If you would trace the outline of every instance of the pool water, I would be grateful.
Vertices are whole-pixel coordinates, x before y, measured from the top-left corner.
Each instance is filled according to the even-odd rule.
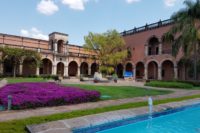
[[[200,106],[195,106],[197,107],[193,107],[185,109],[182,111],[165,115],[163,115],[142,121],[127,125],[113,128],[102,131],[96,132],[99,133],[200,133]]]

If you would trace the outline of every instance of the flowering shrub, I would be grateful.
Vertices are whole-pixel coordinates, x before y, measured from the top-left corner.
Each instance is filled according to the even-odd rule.
[[[70,104],[76,104],[86,102],[92,102],[96,101],[100,99],[100,93],[96,91],[87,90],[79,89],[81,88],[69,87],[61,86],[54,83],[18,83],[14,84],[10,84],[5,86],[0,89],[0,104],[4,105],[6,108],[7,104],[7,99],[8,95],[12,95],[12,109],[21,109],[32,108],[48,106],[54,106]]]

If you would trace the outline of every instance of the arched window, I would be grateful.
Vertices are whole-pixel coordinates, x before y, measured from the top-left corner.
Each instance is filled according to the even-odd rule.
[[[57,49],[58,53],[63,53],[64,43],[64,41],[63,40],[59,40],[57,43]]]
[[[153,37],[149,39],[148,46],[148,55],[158,55],[159,53],[159,42],[158,38],[154,37]]]

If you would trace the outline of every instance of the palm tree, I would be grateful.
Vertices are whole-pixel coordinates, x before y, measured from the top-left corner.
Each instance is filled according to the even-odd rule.
[[[170,31],[165,34],[165,39],[169,41],[169,40],[172,41],[172,48],[173,46],[172,54],[176,57],[180,50],[182,50],[184,55],[184,58],[189,59],[194,59],[194,80],[197,80],[197,60],[198,50],[198,46],[200,43],[200,0],[196,0],[195,2],[190,0],[187,0],[183,2],[186,6],[185,8],[180,10],[172,15],[171,19],[174,21],[174,24],[170,30]]]

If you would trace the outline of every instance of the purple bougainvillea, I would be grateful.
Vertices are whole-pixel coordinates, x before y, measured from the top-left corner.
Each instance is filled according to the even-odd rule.
[[[86,90],[74,87],[69,87],[61,86],[57,84],[53,83],[18,83],[14,84],[10,84],[5,86],[0,89],[0,104],[4,105],[6,108],[7,104],[7,99],[8,95],[12,95],[12,109],[21,109],[32,108],[48,106],[54,106],[70,104],[76,104],[86,102],[91,102],[96,101],[100,99],[100,93],[97,91]]]

